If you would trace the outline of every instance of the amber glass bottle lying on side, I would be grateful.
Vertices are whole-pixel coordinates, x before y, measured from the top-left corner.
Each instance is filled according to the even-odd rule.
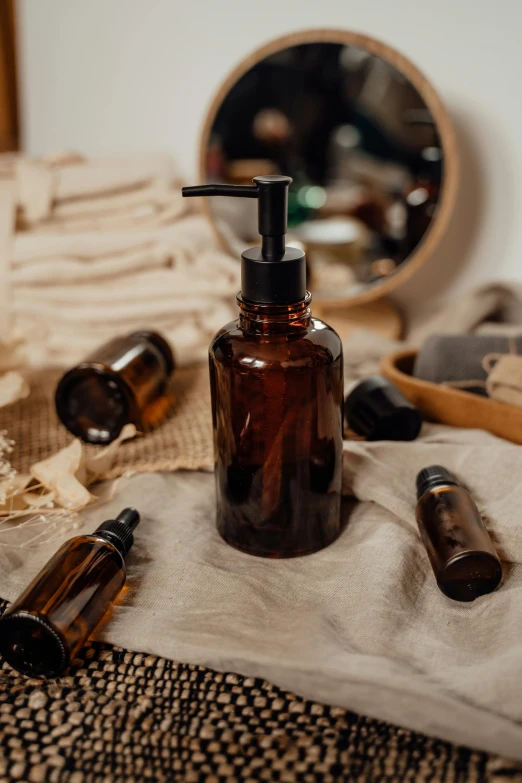
[[[433,465],[422,469],[417,476],[417,502],[416,516],[422,540],[425,546],[440,589],[448,598],[460,601],[472,601],[480,596],[494,591],[502,580],[502,566],[479,512],[471,496],[443,466]]]
[[[141,519],[135,509],[129,508],[121,512],[116,519],[103,522],[92,535],[76,536],[65,543],[0,619],[0,653],[13,668],[29,676],[55,677],[63,673],[102,620],[125,584],[126,575],[125,558],[133,543],[133,531]]]
[[[219,331],[210,347],[210,369],[216,464],[217,522],[219,533],[231,545],[250,554],[268,557],[292,557],[311,553],[332,543],[340,532],[342,448],[343,363],[341,342],[336,332],[310,314],[310,295],[306,290],[304,252],[295,248],[285,248],[288,176],[255,177],[255,187],[211,186],[184,189],[184,195],[235,195],[259,198],[259,226],[264,245],[242,253],[242,290],[238,298],[239,318]]]
[[[168,384],[175,367],[173,353],[168,343],[159,333],[151,331],[140,331],[128,335],[116,337],[98,348],[61,378],[56,390],[55,399],[58,416],[70,432],[88,442],[96,444],[108,444],[118,436],[126,423],[133,423],[140,429],[146,430],[156,426],[167,412],[171,404],[168,392]]]

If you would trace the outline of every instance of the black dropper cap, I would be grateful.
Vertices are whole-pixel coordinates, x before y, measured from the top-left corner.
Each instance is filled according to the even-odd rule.
[[[412,405],[395,385],[382,376],[372,376],[357,384],[345,398],[345,417],[348,427],[358,434],[370,441],[382,440],[405,441],[414,440],[419,435],[422,425],[422,419],[420,413],[416,407]]]
[[[423,468],[416,477],[417,499],[420,499],[427,491],[437,487],[449,485],[457,486],[458,482],[447,469],[439,465],[434,465]]]
[[[124,559],[134,542],[133,530],[136,528],[140,520],[140,516],[137,510],[133,508],[126,508],[118,514],[115,520],[108,520],[104,522],[96,529],[95,534],[99,537],[103,538],[113,544],[120,552]]]
[[[287,232],[288,190],[292,181],[291,177],[280,175],[254,176],[254,186],[242,186],[226,184],[212,184],[182,188],[182,196],[226,196],[258,199],[258,229],[262,239],[261,247],[249,248],[242,253],[241,280],[241,294],[244,299],[253,303],[264,304],[288,304],[302,300],[306,295],[306,254],[298,248],[285,248],[285,236]]]

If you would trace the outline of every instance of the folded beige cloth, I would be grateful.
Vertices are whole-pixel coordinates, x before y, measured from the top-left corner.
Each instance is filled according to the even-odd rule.
[[[159,154],[108,159],[86,159],[76,153],[34,161],[21,157],[0,158],[0,172],[4,177],[0,203],[0,337],[4,338],[9,324],[24,333],[29,347],[27,358],[29,364],[69,366],[116,332],[146,327],[160,329],[174,345],[180,365],[204,359],[211,335],[235,315],[234,297],[239,287],[239,265],[236,259],[222,252],[210,223],[180,196],[181,182],[171,158]],[[522,287],[499,283],[485,286],[416,328],[408,337],[418,344],[427,333],[473,332],[485,322],[522,323]],[[13,207],[17,208],[17,230],[14,234]]]
[[[336,543],[314,555],[293,560],[266,560],[245,555],[227,546],[216,533],[213,476],[195,472],[143,475],[118,481],[113,501],[83,513],[80,528],[60,533],[61,541],[74,533],[91,531],[100,521],[133,504],[144,514],[129,561],[129,589],[99,638],[136,650],[264,678],[315,700],[338,705],[466,745],[522,760],[522,533],[518,476],[522,471],[522,449],[479,430],[458,430],[438,425],[425,425],[420,439],[412,444],[345,442],[346,527]],[[447,466],[468,486],[479,507],[504,562],[505,576],[501,589],[470,604],[453,603],[439,591],[415,524],[415,476],[419,469],[434,462]],[[0,537],[0,595],[12,600],[58,546],[57,542],[18,548],[36,530],[19,528],[5,533],[5,525]],[[390,342],[360,331],[345,344],[348,377],[355,377],[362,367],[371,373],[380,354],[390,349]]]
[[[239,288],[239,263],[220,249],[212,225],[181,197],[181,181],[169,157],[151,155],[117,159],[87,160],[76,154],[35,161],[20,157],[11,166],[11,190],[0,194],[0,284],[4,293],[0,339],[8,328],[6,313],[10,314],[9,326],[26,337],[26,363],[35,366],[70,366],[114,334],[147,327],[160,330],[172,343],[179,366],[206,359],[207,346],[215,331],[235,316],[235,296]],[[11,234],[6,230],[15,205],[17,209],[17,231],[11,218]]]
[[[455,302],[439,310],[432,315],[425,318],[408,330],[407,338],[410,343],[420,345],[429,336],[435,334],[459,334],[464,333],[487,334],[520,334],[522,330],[522,284],[509,281],[486,284],[470,291]]]
[[[515,354],[506,354],[494,357],[494,365],[490,371],[485,385],[488,393],[491,398],[514,405],[522,406],[522,356]]]

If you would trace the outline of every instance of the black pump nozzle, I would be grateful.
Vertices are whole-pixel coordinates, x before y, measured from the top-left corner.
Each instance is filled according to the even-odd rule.
[[[303,251],[295,248],[285,249],[285,236],[287,232],[288,192],[292,179],[283,175],[268,175],[254,177],[252,186],[221,184],[212,184],[182,188],[182,196],[228,196],[258,199],[258,230],[263,239],[261,248],[252,248],[242,253],[242,298],[255,303],[280,304],[300,301],[306,294],[306,260]]]
[[[291,177],[280,175],[255,176],[253,180],[254,186],[241,186],[226,184],[213,184],[182,188],[182,196],[226,196],[258,199],[258,227],[259,233],[262,237],[262,255],[267,260],[279,260],[285,255],[285,236],[287,232],[288,194],[289,185],[293,182]]]
[[[97,534],[114,545],[120,552],[124,558],[132,546],[134,541],[133,532],[141,520],[137,509],[129,507],[120,512],[115,520],[108,520],[99,525],[95,532]]]

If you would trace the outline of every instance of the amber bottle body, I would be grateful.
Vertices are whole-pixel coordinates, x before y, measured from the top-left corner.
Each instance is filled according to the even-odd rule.
[[[101,622],[124,585],[126,576],[123,556],[114,544],[94,534],[75,537],[64,544],[14,603],[9,608],[3,618],[1,626],[10,649],[1,650],[9,662],[18,670],[31,676],[56,676],[65,670],[89,637]]]
[[[56,390],[56,408],[60,418],[69,431],[86,441],[97,444],[107,444],[117,437],[126,423],[133,423],[141,429],[148,430],[160,422],[172,404],[168,392],[169,379],[174,369],[174,361],[171,349],[162,336],[155,332],[147,331],[116,337],[98,348],[78,365],[63,376]]]
[[[319,320],[311,317],[308,294],[305,299],[293,305],[264,305],[247,303],[239,297],[240,319],[224,327],[216,336],[210,347],[210,368],[216,466],[217,522],[219,533],[232,546],[254,555],[269,557],[292,557],[310,553],[329,545],[340,533],[342,462],[343,367],[341,342],[336,332]]]
[[[473,499],[463,487],[456,485],[435,487],[423,494],[417,505],[416,514],[419,530],[439,586],[443,593],[454,600],[469,601],[496,589],[502,578],[502,567],[498,556]]]

